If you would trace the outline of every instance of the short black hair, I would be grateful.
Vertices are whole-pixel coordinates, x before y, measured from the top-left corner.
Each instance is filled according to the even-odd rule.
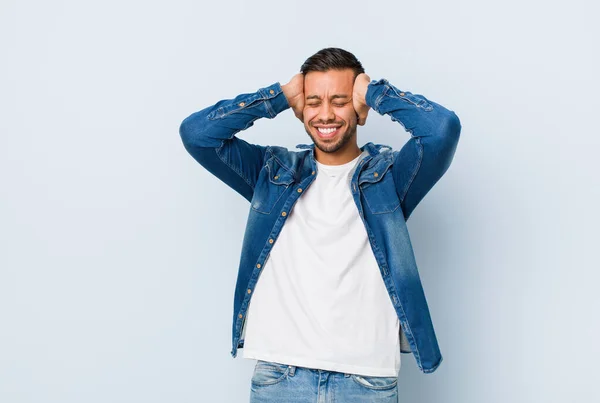
[[[324,72],[330,70],[340,70],[349,68],[353,70],[355,79],[360,74],[365,72],[361,63],[352,53],[340,48],[329,47],[320,50],[305,61],[300,70],[304,75],[311,71],[315,71]]]

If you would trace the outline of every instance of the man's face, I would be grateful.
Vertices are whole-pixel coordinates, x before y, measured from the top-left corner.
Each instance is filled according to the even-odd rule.
[[[317,148],[326,153],[333,153],[341,149],[345,146],[351,146],[353,138],[356,145],[356,137],[357,117],[352,100],[354,81],[354,72],[350,69],[332,70],[324,72],[311,71],[304,76],[304,84],[305,104],[303,112],[305,129],[315,144]]]

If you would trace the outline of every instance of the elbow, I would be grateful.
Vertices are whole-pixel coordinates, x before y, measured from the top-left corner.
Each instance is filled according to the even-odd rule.
[[[453,142],[458,143],[462,126],[459,118],[454,111],[449,111],[448,117],[446,118],[445,125],[445,130],[447,134],[452,140]]]
[[[457,147],[459,140],[462,126],[459,117],[452,111],[448,111],[444,115],[443,119],[440,120],[440,124],[439,131],[443,138],[444,148],[453,150]]]
[[[207,121],[205,111],[200,111],[192,114],[182,121],[179,127],[179,131],[180,137],[186,149],[190,150],[191,149],[203,148],[207,147],[211,148],[215,148],[214,142],[208,134],[210,131],[209,123]]]
[[[181,139],[183,143],[186,148],[190,145],[194,144],[195,140],[197,137],[196,133],[197,131],[197,124],[194,124],[194,115],[192,114],[183,120],[179,127],[179,134]]]
[[[460,139],[461,125],[460,120],[456,114],[452,111],[449,111],[444,119],[442,119],[439,133],[441,134],[438,152],[438,155],[441,161],[443,161],[441,169],[442,174],[447,170],[455,154]]]
[[[206,108],[202,110],[191,114],[182,121],[179,128],[179,133],[182,141],[188,152],[190,149],[207,148],[216,148],[222,145],[222,139],[220,139],[214,122],[208,119],[210,108]]]

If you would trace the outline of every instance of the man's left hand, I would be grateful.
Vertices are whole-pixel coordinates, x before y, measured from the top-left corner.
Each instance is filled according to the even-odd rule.
[[[353,88],[353,105],[355,110],[357,114],[357,124],[363,126],[366,122],[368,112],[370,108],[366,103],[365,98],[368,86],[371,80],[369,76],[365,73],[361,73],[356,77]]]

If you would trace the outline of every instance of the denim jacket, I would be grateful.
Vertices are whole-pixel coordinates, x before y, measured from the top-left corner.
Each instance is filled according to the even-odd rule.
[[[363,223],[387,291],[400,322],[400,349],[402,353],[413,353],[420,370],[425,373],[435,372],[442,360],[408,232],[406,222],[416,206],[447,170],[453,158],[459,138],[461,125],[456,113],[420,95],[400,90],[384,79],[369,82],[365,99],[368,106],[381,115],[387,114],[412,135],[399,151],[388,146],[369,142],[360,148],[369,154],[359,162],[350,183],[350,190]],[[280,146],[252,144],[234,135],[248,128],[259,118],[273,118],[290,107],[278,81],[253,93],[240,94],[233,99],[224,99],[185,118],[178,129],[185,148],[198,163],[250,202],[234,295],[231,356],[236,357],[238,348],[243,348],[243,329],[249,304],[261,271],[295,203],[310,186],[317,172],[313,144],[298,144],[296,152]]]

